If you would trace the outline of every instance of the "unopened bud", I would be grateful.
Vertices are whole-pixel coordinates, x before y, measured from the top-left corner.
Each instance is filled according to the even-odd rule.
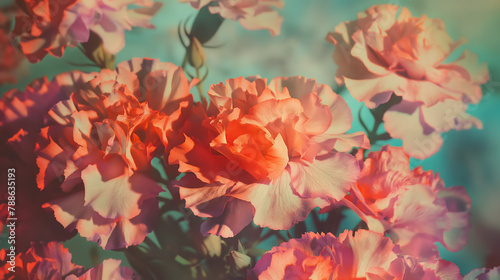
[[[247,255],[241,252],[237,251],[231,251],[229,257],[229,265],[230,263],[231,272],[236,275],[244,275],[246,270],[251,267],[251,258]]]
[[[208,236],[204,238],[201,250],[204,255],[212,257],[218,257],[221,255],[222,245],[222,241],[220,237],[215,235],[208,235]]]
[[[202,45],[199,40],[195,37],[191,37],[191,42],[187,50],[188,54],[188,61],[190,65],[197,69],[201,68],[204,64],[205,62],[205,58],[204,49]]]
[[[115,59],[116,59],[115,55],[108,52],[104,49],[101,38],[93,32],[91,32],[89,38],[87,42],[81,44],[84,50],[84,54],[98,66],[101,68],[109,69],[113,70],[115,67]]]

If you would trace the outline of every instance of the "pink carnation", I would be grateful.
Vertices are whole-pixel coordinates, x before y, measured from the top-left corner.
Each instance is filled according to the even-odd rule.
[[[279,35],[283,18],[272,7],[283,8],[284,2],[280,0],[198,0],[179,0],[179,2],[190,3],[192,7],[199,9],[207,5],[212,2],[217,2],[217,5],[209,6],[209,11],[213,14],[219,14],[224,18],[230,19],[234,21],[238,20],[242,26],[249,30],[255,30],[266,29],[274,36]]]
[[[460,279],[458,267],[449,262],[442,260],[433,260],[426,263],[420,263],[410,256],[401,255],[397,246],[394,245],[390,239],[372,231],[360,230],[355,233],[346,230],[336,238],[331,234],[306,233],[299,239],[292,239],[273,248],[261,257],[254,268],[248,272],[247,279],[273,280],[286,279],[316,279],[320,280],[351,279],[441,279]]]
[[[371,152],[366,160],[362,162],[362,152],[358,154],[362,168],[358,181],[346,198],[344,203],[355,211],[367,224],[369,229],[381,233],[387,232],[406,254],[410,254],[426,259],[437,253],[435,242],[441,243],[450,251],[458,251],[465,245],[469,226],[468,219],[470,211],[470,199],[463,187],[458,186],[445,188],[443,180],[431,171],[423,171],[421,167],[409,170],[409,158],[404,152],[402,148],[386,146],[381,151]]]
[[[104,70],[74,92],[69,100],[58,102],[49,113],[52,124],[42,129],[37,144],[37,163],[40,169],[37,179],[39,189],[44,189],[56,186],[67,194],[45,205],[53,210],[58,221],[68,229],[76,228],[82,237],[98,242],[105,249],[121,248],[141,243],[156,223],[158,212],[158,205],[156,197],[162,190],[160,186],[150,178],[152,158],[163,154],[168,144],[168,137],[175,122],[180,119],[183,104],[192,102],[192,97],[189,93],[190,86],[181,68],[169,63],[162,63],[156,60],[136,58],[119,64],[116,71]]]
[[[125,42],[124,31],[137,26],[149,28],[154,27],[148,22],[161,5],[150,0],[122,0],[118,1],[96,0],[26,0],[17,2],[25,13],[16,17],[16,24],[12,34],[20,38],[21,47],[30,62],[39,62],[47,53],[61,58],[66,46],[76,47],[78,43],[88,42],[91,31],[97,34],[102,39],[104,48],[112,54],[118,53],[124,46]],[[140,8],[131,9],[127,7],[132,4],[140,6]]]
[[[298,222],[304,220],[313,208],[327,206],[331,200],[336,201],[342,199],[356,179],[360,169],[353,156],[347,153],[354,146],[369,147],[366,137],[363,133],[344,134],[350,128],[352,119],[351,112],[344,99],[336,94],[327,85],[318,85],[316,81],[298,77],[273,79],[267,86],[267,80],[258,78],[253,81],[241,78],[227,80],[225,84],[212,85],[209,91],[211,101],[207,117],[200,107],[180,132],[185,134],[184,142],[172,149],[169,159],[170,164],[179,164],[179,171],[188,173],[174,185],[179,188],[180,197],[186,201],[186,206],[199,216],[209,218],[202,226],[202,232],[229,237],[234,235],[253,220],[258,225],[275,229],[288,229]]]
[[[486,64],[478,64],[476,55],[466,51],[455,61],[448,63],[444,62],[463,41],[454,42],[446,32],[443,21],[436,19],[429,19],[425,15],[420,18],[414,18],[404,6],[398,16],[398,5],[376,5],[359,14],[357,20],[342,23],[336,27],[334,32],[328,33],[327,40],[335,45],[334,60],[339,66],[336,78],[339,83],[345,83],[353,97],[360,101],[364,101],[369,108],[374,108],[388,101],[393,93],[402,97],[402,102],[390,108],[384,117],[386,131],[394,138],[403,139],[403,147],[410,156],[417,158],[426,158],[438,151],[442,144],[441,133],[454,129],[468,129],[474,126],[482,128],[481,121],[465,113],[468,103],[476,103],[480,101],[482,94],[480,86],[488,80],[489,76]]]

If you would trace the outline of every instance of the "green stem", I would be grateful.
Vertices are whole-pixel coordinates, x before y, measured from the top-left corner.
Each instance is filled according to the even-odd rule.
[[[203,79],[201,79],[200,70],[200,68],[196,68],[196,78],[200,79],[199,80],[198,84],[196,85],[200,99],[204,108],[206,108],[207,104],[205,97],[204,99],[203,84]]]

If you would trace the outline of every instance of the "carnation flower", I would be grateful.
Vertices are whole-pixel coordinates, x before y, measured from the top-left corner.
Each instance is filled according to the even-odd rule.
[[[249,1],[245,0],[238,0],[234,1],[230,0],[179,0],[179,2],[190,3],[193,8],[199,9],[207,5],[212,2],[216,2],[218,4],[209,6],[209,11],[213,14],[219,14],[224,18],[230,19],[234,21],[239,21],[242,26],[249,30],[255,30],[266,29],[274,36],[279,35],[283,18],[279,16],[278,12],[273,9],[272,7],[283,8],[284,2],[280,0],[253,0]]]
[[[450,251],[458,251],[465,245],[469,226],[468,219],[470,211],[470,199],[463,187],[458,186],[446,188],[442,179],[431,171],[423,171],[421,167],[409,170],[409,158],[404,152],[402,148],[396,147],[384,146],[381,151],[371,152],[363,164],[361,151],[358,155],[362,169],[358,181],[344,201],[344,203],[356,212],[367,224],[369,229],[381,233],[387,232],[406,254],[410,254],[425,259],[437,254],[436,241],[442,244]]]
[[[90,32],[95,32],[101,39],[105,50],[112,54],[118,53],[125,45],[124,31],[136,26],[150,28],[154,27],[148,22],[161,5],[150,0],[121,0],[117,1],[95,0],[26,0],[18,2],[25,14],[17,16],[13,34],[20,38],[21,48],[30,62],[38,62],[47,54],[61,57],[66,46],[76,47],[78,43],[83,43],[89,40]],[[141,7],[133,9],[127,7],[133,4]]]
[[[37,142],[37,163],[40,169],[37,179],[39,188],[43,190],[55,185],[67,194],[44,205],[52,209],[58,221],[68,229],[76,228],[81,236],[98,243],[105,249],[121,248],[141,243],[156,223],[158,212],[158,203],[155,197],[163,190],[149,175],[152,170],[151,162],[152,158],[163,154],[168,144],[168,136],[172,130],[173,124],[181,118],[182,104],[187,103],[192,104],[192,97],[189,93],[190,86],[181,68],[169,63],[162,63],[156,60],[136,58],[119,64],[116,71],[104,69],[85,84],[75,90],[70,99],[57,103],[49,113],[52,124],[42,129]]]
[[[430,156],[438,151],[442,144],[441,133],[454,129],[468,129],[474,126],[482,128],[481,122],[465,112],[468,104],[480,102],[482,94],[480,86],[489,79],[486,63],[479,64],[476,56],[466,50],[459,58],[452,62],[445,62],[462,41],[454,42],[446,32],[443,21],[436,19],[429,19],[425,15],[420,18],[412,17],[407,8],[402,8],[398,16],[398,5],[376,5],[359,14],[357,20],[342,23],[327,35],[327,40],[335,45],[334,60],[339,66],[336,77],[338,83],[345,84],[354,98],[365,103],[371,109],[388,101],[393,93],[402,97],[402,102],[390,108],[384,116],[386,130],[394,138],[403,139],[403,147],[410,156],[422,159]]]
[[[50,242],[44,245],[37,243],[33,245],[26,253],[21,253],[16,256],[16,262],[13,268],[15,272],[10,271],[11,264],[7,262],[5,249],[0,250],[0,262],[2,266],[0,269],[0,276],[3,279],[29,279],[40,280],[44,279],[57,280],[61,279],[66,280],[106,280],[110,279],[119,280],[128,280],[135,279],[135,275],[131,269],[127,267],[119,267],[121,261],[112,259],[105,259],[98,267],[87,270],[83,267],[75,264],[71,262],[72,255],[67,248],[64,248],[62,244],[55,242]]]
[[[330,202],[342,199],[356,179],[360,169],[353,156],[347,153],[354,146],[370,147],[363,133],[344,134],[351,127],[352,115],[346,102],[326,85],[318,85],[316,81],[298,77],[273,79],[267,86],[267,80],[258,78],[253,81],[241,78],[227,80],[225,84],[212,85],[209,91],[211,103],[206,116],[201,108],[197,108],[180,132],[185,134],[183,143],[173,148],[169,157],[169,164],[179,164],[179,171],[188,173],[173,185],[179,188],[180,197],[186,201],[186,206],[199,216],[209,218],[202,226],[202,232],[227,237],[233,236],[253,220],[257,225],[274,229],[288,229],[296,223],[305,219],[313,207],[326,207]]]
[[[410,256],[405,256],[400,253],[398,247],[394,245],[390,239],[372,231],[360,230],[354,233],[346,230],[336,238],[331,234],[307,233],[298,239],[292,239],[273,248],[262,256],[253,269],[248,271],[247,279],[259,279],[263,280],[270,279],[312,279],[325,280],[348,279],[460,279],[459,270],[453,263],[437,259],[424,263],[420,263]]]

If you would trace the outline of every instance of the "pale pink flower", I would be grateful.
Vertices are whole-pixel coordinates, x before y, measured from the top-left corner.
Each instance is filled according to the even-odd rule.
[[[165,152],[174,123],[182,118],[183,105],[193,103],[189,90],[190,86],[181,68],[169,63],[162,63],[157,60],[136,58],[119,64],[116,71],[104,69],[93,78],[82,86],[77,88],[69,100],[58,102],[49,113],[52,124],[42,129],[37,144],[37,163],[40,169],[37,179],[39,189],[51,188],[54,184],[68,194],[45,205],[53,210],[58,221],[68,229],[76,228],[81,236],[99,243],[105,249],[121,248],[141,243],[156,223],[158,212],[158,205],[156,197],[162,189],[149,175],[152,170],[151,161],[153,157],[161,155]]]
[[[436,19],[429,19],[425,15],[420,18],[412,17],[409,11],[403,7],[398,16],[398,5],[376,5],[358,14],[358,20],[342,23],[327,35],[327,40],[335,45],[334,60],[339,66],[336,78],[338,83],[345,84],[353,97],[360,101],[364,101],[369,108],[374,108],[388,101],[393,93],[402,97],[402,102],[390,108],[384,116],[386,130],[394,138],[402,138],[404,149],[411,157],[426,158],[438,151],[442,144],[441,133],[454,129],[470,129],[473,125],[481,129],[482,125],[479,120],[465,113],[468,104],[480,102],[482,94],[480,85],[486,82],[489,76],[486,64],[479,64],[476,56],[466,50],[459,58],[452,62],[445,62],[462,41],[454,42],[446,32],[443,21]]]
[[[354,146],[369,147],[366,137],[363,133],[344,134],[350,129],[352,118],[350,110],[343,98],[337,95],[327,85],[318,85],[316,81],[298,77],[273,79],[267,86],[267,80],[258,78],[253,81],[241,78],[227,80],[225,84],[212,85],[209,91],[211,101],[207,117],[200,107],[180,132],[185,134],[184,142],[172,149],[169,158],[170,164],[179,164],[179,171],[188,173],[174,184],[179,188],[180,197],[186,201],[186,206],[199,216],[209,218],[202,226],[202,232],[229,237],[234,235],[253,220],[257,225],[274,229],[287,229],[306,218],[312,208],[327,206],[331,200],[336,201],[342,199],[356,179],[359,169],[354,157],[347,153]]]
[[[283,279],[315,279],[319,280],[354,279],[444,279],[459,279],[459,269],[451,263],[443,260],[434,260],[428,263],[420,263],[412,257],[401,255],[398,247],[394,245],[390,239],[372,231],[360,230],[354,233],[346,230],[336,238],[330,233],[307,233],[298,239],[292,239],[273,248],[261,257],[254,268],[248,271],[247,279],[276,280]]]
[[[388,233],[406,254],[411,254],[424,260],[438,253],[435,241],[442,244],[450,251],[458,251],[465,245],[469,226],[468,219],[470,211],[470,199],[463,187],[458,186],[446,188],[442,179],[431,171],[423,171],[421,167],[409,170],[409,158],[404,152],[402,148],[386,146],[381,151],[371,152],[366,160],[362,163],[362,153],[358,154],[362,169],[358,181],[344,201],[344,203],[356,212],[367,224],[369,229],[382,233]]]
[[[493,268],[481,268],[473,270],[464,277],[464,280],[491,280],[500,279],[500,267],[497,267]]]
[[[149,21],[159,8],[162,3],[155,3],[151,0],[121,0],[117,1],[101,0],[25,0],[18,2],[25,14],[16,17],[16,24],[12,34],[19,37],[22,49],[30,62],[39,62],[47,53],[61,58],[66,46],[75,47],[80,43],[88,42],[91,31],[95,33],[102,39],[104,48],[110,53],[117,54],[125,45],[124,31],[136,27],[153,28]],[[134,4],[141,7],[131,9],[127,6]]]
[[[209,11],[213,14],[219,14],[224,18],[239,22],[242,26],[249,30],[255,30],[266,29],[274,36],[279,35],[283,19],[274,8],[283,8],[284,2],[280,0],[199,0],[179,0],[179,2],[186,3],[190,3],[193,8],[199,9],[207,5],[212,2],[217,2],[217,5],[209,6]]]

